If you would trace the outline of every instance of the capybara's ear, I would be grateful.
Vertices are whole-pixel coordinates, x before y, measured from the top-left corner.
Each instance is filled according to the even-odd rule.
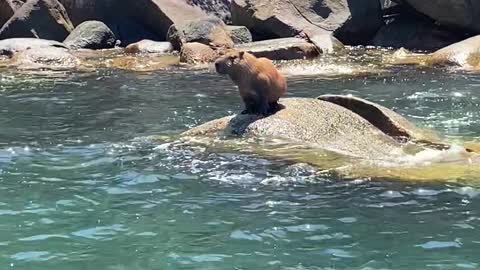
[[[239,51],[239,58],[242,59],[244,55],[245,52],[243,51]]]

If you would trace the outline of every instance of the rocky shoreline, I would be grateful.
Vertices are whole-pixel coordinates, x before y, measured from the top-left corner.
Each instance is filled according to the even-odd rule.
[[[339,53],[347,46],[365,46],[386,47],[396,49],[403,48],[414,51],[432,52],[480,33],[480,2],[444,0],[437,5],[428,4],[422,0],[365,0],[361,1],[335,0],[331,1],[279,0],[275,1],[257,0],[109,0],[103,1],[87,0],[0,0],[0,65],[22,68],[68,68],[84,66],[84,50],[113,51],[113,62],[120,62],[128,70],[127,58],[149,55],[169,55],[167,64],[158,64],[159,69],[174,63],[170,56],[178,57],[178,62],[194,65],[210,63],[227,49],[236,48],[275,60],[311,59],[327,53]],[[467,58],[479,52],[480,45],[470,43]],[[461,53],[457,50],[451,54],[441,54],[446,58],[456,58]],[[462,61],[432,61],[458,65],[462,66]],[[413,61],[390,61],[390,63],[417,63]],[[471,67],[479,66],[477,62],[465,61]],[[132,70],[139,68],[135,61],[131,61]],[[402,60],[406,55],[398,55]]]

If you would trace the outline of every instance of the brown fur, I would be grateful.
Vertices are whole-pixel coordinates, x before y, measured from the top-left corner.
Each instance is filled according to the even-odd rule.
[[[240,95],[245,105],[245,109],[241,114],[256,114],[266,116],[276,112],[279,108],[278,99],[285,94],[287,87],[286,79],[278,71],[270,60],[266,58],[257,58],[253,55],[247,52],[232,50],[226,53],[215,62],[215,66],[218,73],[223,74],[228,74],[234,83],[238,86]]]

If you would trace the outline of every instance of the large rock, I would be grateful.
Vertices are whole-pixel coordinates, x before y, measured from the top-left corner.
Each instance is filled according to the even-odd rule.
[[[22,6],[25,1],[26,0],[0,0],[0,26],[3,26],[13,15],[16,10]]]
[[[454,65],[459,66],[465,69],[478,71],[480,68],[480,35],[478,35],[453,44],[429,54],[413,54],[403,49],[398,50],[393,56],[392,59],[386,61],[391,64],[416,65],[428,66],[439,65]]]
[[[77,25],[87,20],[95,20],[102,21],[107,24],[121,42],[122,47],[144,39],[159,40],[165,40],[168,29],[173,24],[179,24],[185,21],[205,18],[208,16],[205,11],[184,0],[104,0],[100,1],[96,0],[60,0],[64,5],[72,19],[76,26]],[[193,2],[203,3],[203,0],[198,1],[194,0]]]
[[[55,41],[32,38],[14,38],[10,39],[0,40],[0,55],[5,55],[10,56],[17,52],[23,51],[29,49],[36,49],[43,48],[47,49],[52,48],[67,48],[63,43]]]
[[[441,139],[434,133],[417,127],[402,116],[387,108],[378,104],[357,97],[340,95],[323,95],[318,97],[318,99],[336,104],[345,108],[357,114],[369,122],[383,132],[400,142],[414,141],[419,142],[428,142],[435,147],[446,148],[440,142]]]
[[[70,20],[64,7],[56,0],[29,0],[24,4],[23,4],[5,24],[0,30],[0,39],[23,37],[33,37],[61,41],[63,41],[73,29],[73,25]]]
[[[480,155],[469,153],[464,148],[455,146],[444,152],[450,145],[417,143],[425,139],[422,132],[418,133],[411,129],[413,125],[397,114],[376,104],[354,98],[334,96],[323,96],[330,101],[302,98],[291,98],[281,99],[280,102],[285,108],[266,118],[250,115],[234,115],[211,121],[184,132],[181,137],[183,142],[203,145],[219,151],[241,149],[242,153],[252,153],[265,157],[278,158],[292,162],[308,163],[319,167],[323,173],[332,173],[337,176],[353,179],[366,178],[425,181],[442,181],[460,178],[465,179],[477,179],[480,174]],[[402,139],[406,134],[412,143],[406,143],[402,140],[398,140],[398,131]]]
[[[198,7],[203,10],[208,14],[221,19],[226,23],[229,23],[231,20],[230,3],[232,2],[229,0],[187,0],[186,2],[191,5],[194,6]]]
[[[229,25],[225,27],[225,28],[227,32],[230,36],[235,44],[241,44],[253,42],[252,34],[248,28],[244,26],[235,26]]]
[[[214,61],[218,57],[218,53],[210,47],[206,45],[201,43],[194,42],[192,43],[186,43],[182,48],[180,55],[180,62],[190,64],[197,64],[210,63]]]
[[[95,21],[86,21],[77,26],[64,41],[63,43],[72,49],[79,49],[83,48],[88,49],[101,49],[114,48],[116,40],[114,33],[103,22]]]
[[[316,58],[319,54],[319,52],[315,45],[312,44],[303,39],[297,38],[282,38],[280,39],[274,39],[270,40],[247,43],[234,46],[236,49],[249,52],[253,54],[257,57],[264,57],[268,58],[272,60],[283,60],[306,59]]]
[[[461,40],[461,36],[455,33],[450,30],[435,24],[429,20],[419,17],[413,16],[396,18],[381,28],[374,38],[372,44],[376,46],[411,49],[433,51],[444,47]]]
[[[409,5],[421,13],[425,14],[439,23],[445,25],[464,28],[468,30],[480,33],[480,1],[472,0],[437,0],[433,2],[432,1],[418,0],[396,0],[396,2],[405,3]]]
[[[195,136],[213,134],[218,134],[230,136],[280,138],[308,144],[314,144],[323,149],[355,157],[373,157],[378,158],[402,154],[401,144],[391,137],[385,134],[365,119],[353,112],[330,102],[315,99],[303,98],[286,98],[279,101],[285,108],[266,118],[262,118],[252,115],[242,115],[230,116],[211,121],[194,128],[184,133],[183,136]]]
[[[225,25],[220,19],[212,18],[207,19],[195,20],[179,23],[181,24],[173,24],[169,29],[167,35],[167,40],[171,42],[175,50],[180,50],[185,43],[198,42],[213,47],[232,48],[234,43],[225,29]]]
[[[17,52],[13,54],[10,61],[8,65],[21,69],[71,69],[77,67],[80,63],[79,59],[70,53],[68,49],[55,47],[40,47],[36,48],[33,48]]]
[[[127,53],[149,53],[164,54],[171,53],[173,50],[172,44],[169,42],[161,42],[149,40],[141,40],[141,41],[128,45],[125,49],[126,54]]]
[[[279,0],[275,1],[267,0],[233,0],[231,8],[232,14],[232,22],[236,25],[245,25],[252,31],[262,35],[264,38],[281,37],[291,37],[304,32],[311,37],[333,33],[341,42],[352,45],[361,44],[366,44],[383,24],[381,16],[381,6],[379,0],[366,0],[360,1],[338,0],[299,0],[295,1],[287,0]]]

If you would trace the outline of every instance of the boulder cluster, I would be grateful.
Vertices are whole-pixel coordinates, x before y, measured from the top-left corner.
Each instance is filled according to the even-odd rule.
[[[54,48],[68,52],[72,50],[122,48],[127,53],[164,53],[179,52],[181,62],[194,64],[212,61],[227,49],[237,47],[251,52],[258,56],[267,56],[275,60],[303,59],[338,50],[345,45],[365,45],[433,51],[480,33],[480,1],[462,0],[438,0],[435,4],[424,0],[364,0],[360,1],[344,0],[120,0],[0,0],[0,55],[9,57],[25,48],[32,49],[36,43],[31,39],[40,39],[59,42]]]

